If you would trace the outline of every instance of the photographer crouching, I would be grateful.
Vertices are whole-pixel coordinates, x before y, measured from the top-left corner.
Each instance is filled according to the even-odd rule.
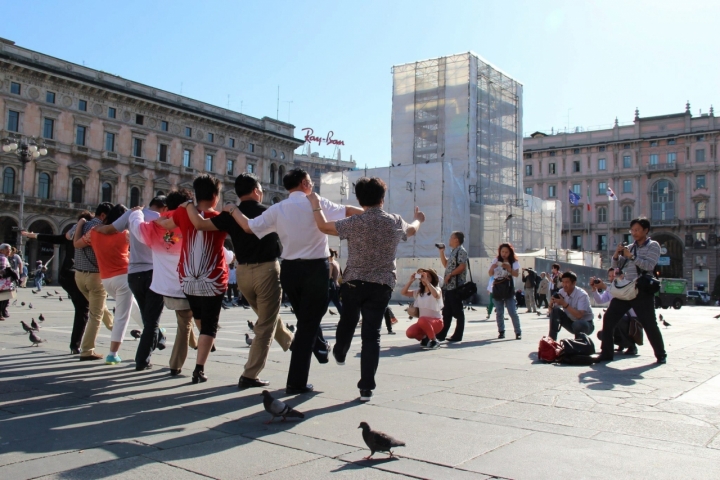
[[[594,330],[593,315],[588,294],[583,290],[576,287],[577,277],[573,272],[567,271],[562,274],[562,287],[558,292],[553,294],[549,306],[551,310],[549,325],[550,330],[548,336],[557,341],[558,332],[563,328],[572,333],[573,333],[577,339],[579,333],[591,334]]]

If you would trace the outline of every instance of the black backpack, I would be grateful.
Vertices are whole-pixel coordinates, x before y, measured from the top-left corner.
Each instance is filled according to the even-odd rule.
[[[578,333],[575,339],[563,339],[559,342],[563,348],[563,353],[559,359],[560,363],[575,365],[590,365],[596,362],[594,355],[596,352],[594,344],[590,337],[584,333]]]

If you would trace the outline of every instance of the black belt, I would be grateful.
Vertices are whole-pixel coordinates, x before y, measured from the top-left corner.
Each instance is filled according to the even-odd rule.
[[[325,258],[317,258],[315,259],[283,259],[282,262],[318,262],[323,261],[321,262],[325,262],[329,261]]]
[[[238,262],[237,264],[238,266],[243,265],[256,265],[264,263],[269,263],[277,261],[277,259],[272,259],[274,260],[269,260],[253,262]]]

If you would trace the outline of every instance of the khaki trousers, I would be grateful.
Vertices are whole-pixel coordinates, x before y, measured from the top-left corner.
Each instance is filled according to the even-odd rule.
[[[92,273],[75,271],[75,279],[77,287],[89,302],[89,319],[82,340],[80,348],[81,352],[81,356],[89,356],[95,353],[95,345],[101,321],[110,330],[112,330],[113,324],[113,318],[106,306],[106,300],[107,294],[101,280],[99,273]]]
[[[193,318],[191,310],[175,310],[177,321],[177,332],[172,351],[169,363],[169,367],[174,370],[181,370],[187,357],[189,343],[192,348],[197,348],[197,341],[195,337],[193,326]],[[198,325],[201,322],[197,321]]]
[[[282,294],[280,282],[280,266],[278,261],[255,264],[237,265],[237,276],[238,288],[258,317],[254,330],[255,335],[249,353],[243,376],[250,379],[257,379],[265,365],[273,337],[286,352],[293,341],[293,335],[286,327],[279,316]]]

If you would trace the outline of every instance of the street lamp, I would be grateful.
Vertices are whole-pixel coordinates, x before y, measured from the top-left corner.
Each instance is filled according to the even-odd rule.
[[[25,137],[18,135],[12,135],[2,140],[2,150],[7,153],[14,153],[19,159],[21,163],[20,199],[19,212],[19,220],[18,241],[19,249],[22,253],[23,236],[19,232],[25,229],[24,224],[24,212],[25,190],[24,191],[26,165],[33,159],[36,159],[49,153],[44,143],[38,147],[35,137]]]

